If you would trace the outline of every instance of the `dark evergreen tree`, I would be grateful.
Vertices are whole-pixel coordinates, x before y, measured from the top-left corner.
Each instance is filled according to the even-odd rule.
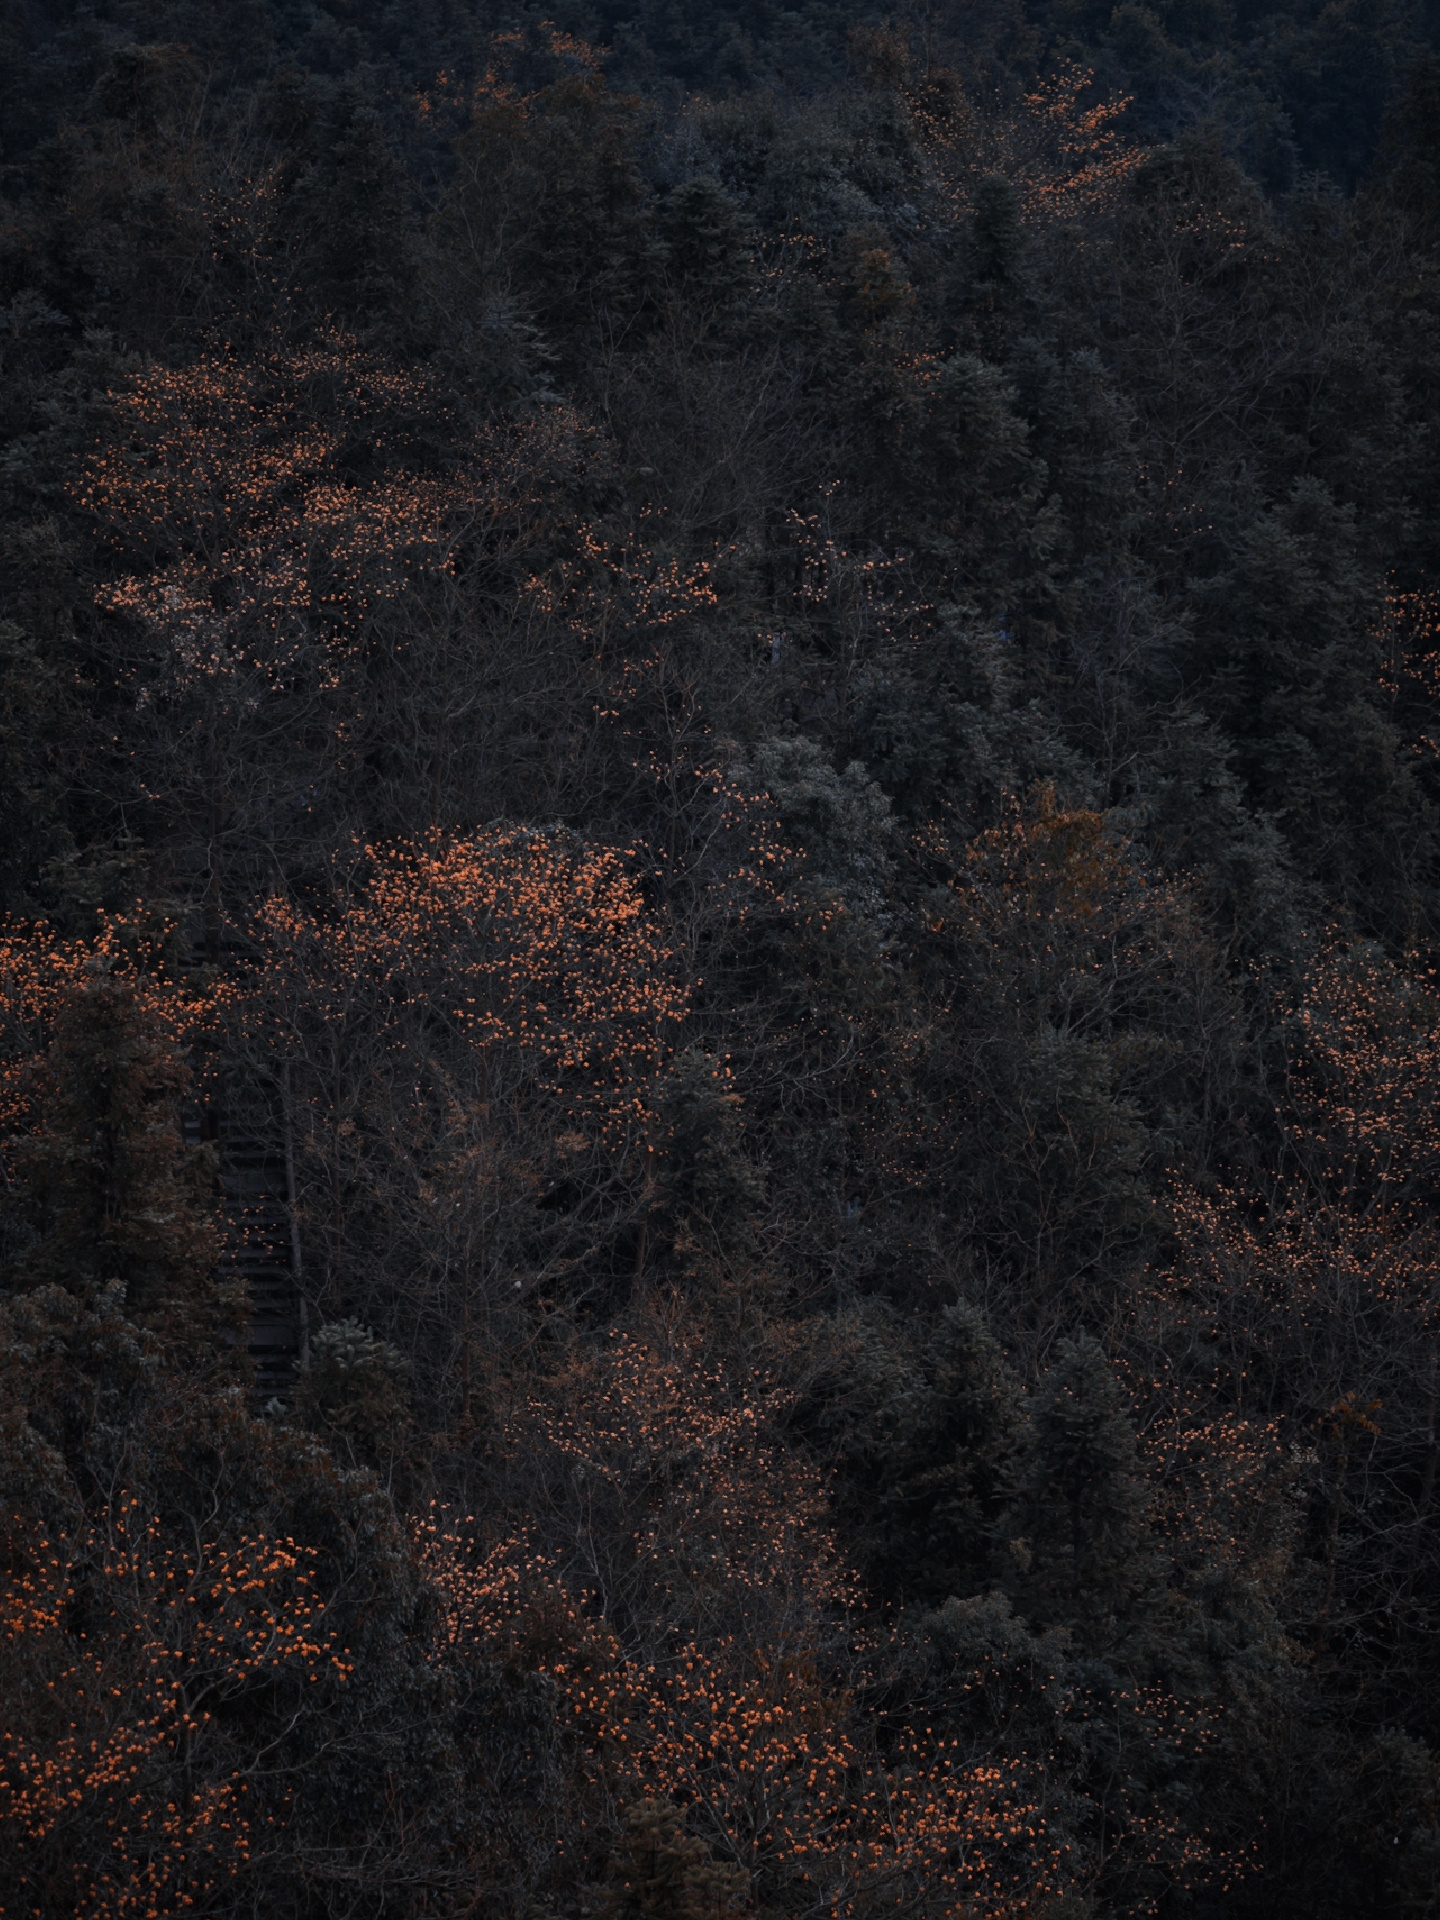
[[[873,1579],[913,1603],[941,1604],[951,1595],[966,1597],[985,1587],[997,1564],[997,1527],[1022,1434],[1022,1404],[1016,1383],[985,1320],[974,1308],[961,1305],[945,1310],[933,1336],[922,1377],[904,1398],[881,1410],[888,1430],[882,1456],[868,1465],[878,1503],[871,1563]]]
[[[723,307],[739,293],[751,270],[752,238],[748,223],[732,198],[715,179],[698,174],[674,188],[666,198],[659,226],[668,248],[668,271],[686,298]]]
[[[739,1248],[753,1241],[756,1211],[764,1193],[763,1169],[747,1153],[744,1142],[743,1098],[735,1091],[728,1064],[693,1048],[678,1059],[660,1096],[653,1146],[653,1206],[656,1220],[682,1260],[698,1251]]]
[[[685,1833],[681,1809],[661,1801],[645,1798],[626,1811],[621,1839],[611,1859],[601,1911],[617,1920],[716,1920],[743,1907],[749,1887],[743,1870],[713,1862],[703,1842]]]
[[[874,1590],[911,1608],[942,1605],[951,1596],[966,1598],[988,1587],[1000,1561],[998,1528],[1023,1436],[1023,1401],[1019,1386],[982,1314],[964,1304],[946,1309],[922,1344],[907,1336],[888,1316],[857,1316],[846,1324],[834,1367],[818,1387],[810,1417],[841,1459],[838,1498],[846,1529]]]
[[[362,331],[402,325],[408,283],[414,272],[415,242],[406,183],[382,115],[364,76],[356,74],[327,89],[314,88],[309,101],[301,163],[286,196],[282,231],[288,231],[294,251],[290,277],[295,296],[309,314]]]
[[[1085,1334],[1061,1344],[1031,1403],[1029,1443],[1018,1476],[1018,1496],[1004,1520],[1012,1563],[1005,1582],[1021,1612],[1036,1625],[1071,1624],[1083,1644],[1099,1650],[1113,1646],[1139,1608],[1152,1598],[1160,1566],[1147,1524],[1149,1497],[1122,1391],[1099,1343]]]
[[[34,1092],[41,1125],[14,1145],[15,1168],[22,1184],[12,1198],[29,1230],[15,1233],[10,1286],[58,1285],[88,1303],[118,1284],[130,1316],[197,1363],[220,1358],[227,1346],[237,1360],[246,1306],[243,1295],[219,1280],[220,1207],[214,1146],[186,1144],[181,1106],[193,1086],[182,1042],[143,984],[96,958],[90,977],[64,995]]]

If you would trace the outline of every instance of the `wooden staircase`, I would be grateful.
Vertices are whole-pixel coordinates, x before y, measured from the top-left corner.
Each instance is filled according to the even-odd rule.
[[[222,1117],[217,1129],[224,1214],[220,1275],[225,1282],[242,1281],[249,1303],[247,1348],[253,1367],[253,1393],[262,1406],[274,1397],[287,1402],[294,1391],[303,1347],[303,1308],[295,1278],[294,1253],[284,1154],[228,1127]],[[200,1146],[203,1137],[200,1116],[190,1113],[184,1122],[187,1145]]]
[[[247,1349],[253,1366],[252,1392],[258,1404],[291,1400],[305,1355],[305,1308],[298,1284],[298,1247],[292,1224],[289,1183],[283,1150],[254,1137],[253,1126],[210,1108],[207,1126],[197,1112],[185,1115],[186,1142],[195,1146],[206,1136],[217,1143],[225,1219],[219,1272],[225,1281],[243,1281],[249,1304]],[[187,965],[197,971],[208,964],[242,968],[248,958],[241,943],[227,938],[216,956],[202,937],[197,918],[190,928]]]
[[[250,1304],[248,1350],[254,1369],[254,1393],[262,1405],[274,1397],[287,1402],[294,1390],[302,1348],[302,1310],[293,1267],[291,1227],[283,1157],[252,1140],[226,1137],[221,1129],[222,1180],[226,1201],[226,1231],[221,1266],[226,1278],[244,1281]]]

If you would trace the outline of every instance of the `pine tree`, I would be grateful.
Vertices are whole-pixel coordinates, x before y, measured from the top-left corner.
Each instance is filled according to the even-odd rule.
[[[360,77],[350,76],[338,86],[319,115],[310,137],[310,158],[295,183],[285,210],[301,251],[301,277],[308,298],[324,315],[364,327],[394,319],[402,307],[413,249],[403,173],[369,88]]]
[[[749,224],[735,201],[712,176],[701,174],[682,183],[670,193],[662,211],[661,228],[668,248],[671,278],[693,299],[724,305],[738,293],[751,266],[751,236]]]
[[[603,1909],[605,1920],[717,1920],[744,1907],[748,1891],[748,1877],[741,1868],[714,1863],[704,1842],[685,1833],[682,1812],[668,1801],[646,1798],[626,1810],[623,1835],[609,1866],[609,1885]]]
[[[1021,1392],[982,1313],[964,1302],[946,1310],[924,1342],[910,1348],[877,1314],[847,1330],[853,1346],[818,1414],[818,1424],[836,1436],[841,1463],[837,1500],[848,1538],[873,1589],[909,1604],[942,1604],[952,1596],[969,1596],[984,1587],[994,1564],[999,1522],[1024,1430]]]
[[[214,1147],[185,1143],[180,1106],[192,1089],[191,1068],[170,1026],[141,981],[96,958],[89,976],[65,996],[56,1020],[53,1040],[41,1072],[40,1127],[16,1149],[33,1235],[18,1255],[12,1278],[22,1286],[54,1283],[90,1302],[115,1281],[123,1286],[127,1313],[178,1351],[195,1355],[237,1342],[244,1299],[217,1279],[220,1245]]]
[[[667,1080],[659,1103],[655,1197],[658,1218],[671,1232],[677,1252],[689,1250],[698,1236],[703,1244],[724,1249],[738,1247],[752,1239],[754,1214],[764,1196],[763,1170],[747,1155],[743,1145],[742,1099],[734,1090],[728,1067],[696,1048],[681,1054]]]
[[[1112,1642],[1118,1622],[1150,1586],[1156,1568],[1146,1525],[1148,1495],[1121,1389],[1098,1342],[1083,1333],[1077,1340],[1062,1342],[1032,1404],[1032,1437],[1021,1469],[1019,1498],[1005,1519],[1014,1569],[1006,1582],[1022,1612],[1036,1625],[1071,1624],[1096,1646]]]
[[[379,1469],[388,1479],[393,1478],[395,1460],[412,1434],[405,1389],[406,1366],[400,1352],[354,1319],[344,1319],[325,1326],[311,1344],[309,1367],[301,1379],[298,1404],[309,1425],[321,1435],[337,1458]]]

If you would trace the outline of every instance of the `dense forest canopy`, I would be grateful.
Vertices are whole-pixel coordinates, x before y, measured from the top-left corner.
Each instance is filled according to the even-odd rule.
[[[4,0],[0,21],[0,1541],[0,1911],[7,1915],[856,1920],[1416,1920],[1440,1905],[1440,18],[1399,0],[1020,0],[508,6],[500,0]]]

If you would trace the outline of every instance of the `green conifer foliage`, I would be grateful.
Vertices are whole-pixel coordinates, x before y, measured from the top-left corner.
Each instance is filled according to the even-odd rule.
[[[325,100],[309,134],[307,161],[290,190],[284,216],[299,251],[296,276],[303,302],[320,316],[363,328],[397,317],[414,255],[405,182],[380,112],[362,78],[355,76],[343,80]]]
[[[638,103],[612,94],[589,73],[564,78],[526,99],[503,92],[482,99],[469,127],[456,146],[457,170],[433,228],[442,254],[483,305],[506,291],[527,299],[548,335],[572,343],[586,339],[602,307],[632,310],[659,273],[662,255],[652,241],[644,214],[645,186],[637,165]]]
[[[702,1841],[685,1833],[682,1811],[665,1800],[643,1799],[625,1811],[622,1836],[610,1862],[607,1887],[601,1910],[608,1920],[720,1920],[745,1906],[749,1878],[740,1867],[716,1863]]]
[[[982,1588],[995,1561],[998,1522],[1022,1437],[1023,1407],[1017,1384],[985,1319],[975,1308],[963,1303],[945,1310],[932,1338],[923,1375],[896,1398],[876,1409],[874,1420],[885,1436],[867,1464],[877,1495],[872,1534],[872,1579],[912,1602],[941,1604],[951,1596],[968,1596]]]
[[[1386,165],[1382,188],[1385,197],[1403,209],[1421,236],[1434,234],[1440,221],[1440,57],[1433,52],[1417,58],[1394,99],[1383,128],[1382,157]]]
[[[1255,806],[1279,814],[1282,830],[1305,867],[1335,896],[1353,904],[1369,927],[1404,939],[1436,883],[1431,823],[1409,759],[1383,711],[1378,680],[1379,584],[1364,566],[1354,510],[1337,505],[1324,483],[1307,477],[1241,536],[1231,567],[1202,588],[1200,624],[1207,681],[1201,697],[1237,742],[1236,763]]]
[[[1136,1605],[1155,1579],[1155,1561],[1146,1523],[1149,1498],[1123,1393],[1099,1343],[1084,1333],[1061,1343],[1031,1405],[1031,1435],[1019,1476],[1019,1497],[1005,1519],[1013,1570],[1005,1581],[1023,1614],[1038,1625],[1073,1623],[1093,1645],[1112,1642],[1120,1619]]]
[[[1031,452],[1028,426],[1015,407],[1016,394],[1000,369],[972,352],[948,356],[870,358],[852,376],[857,482],[876,491],[875,504],[887,537],[910,548],[943,598],[998,614],[1050,598],[1050,558],[1062,534],[1059,503],[1049,497],[1047,467]]]
[[[750,226],[736,202],[712,176],[698,173],[672,190],[662,209],[661,228],[667,247],[670,278],[691,298],[721,305],[737,295],[750,270],[753,241]]]
[[[804,854],[806,879],[815,887],[839,893],[853,910],[876,907],[892,870],[893,831],[888,798],[858,760],[838,771],[819,743],[802,736],[770,738],[757,743],[746,762],[731,774],[742,789],[766,797],[774,806],[784,830],[796,838]]]
[[[1024,245],[1019,192],[1014,182],[1002,174],[987,174],[977,183],[970,225],[968,257],[972,285],[990,302],[1011,293],[1019,276]]]
[[[181,1126],[181,1103],[193,1089],[189,1064],[138,983],[96,958],[90,976],[65,996],[41,1073],[40,1128],[18,1144],[15,1156],[33,1236],[15,1260],[11,1284],[56,1284],[89,1301],[115,1282],[122,1286],[128,1313],[179,1351],[197,1355],[234,1342],[244,1302],[219,1284],[219,1204],[214,1147],[186,1145]]]
[[[321,1434],[338,1458],[375,1468],[392,1478],[395,1458],[409,1436],[411,1424],[405,1389],[406,1366],[399,1351],[351,1318],[330,1323],[311,1341],[308,1367],[300,1379],[298,1406],[313,1429]]]
[[[41,870],[71,849],[65,818],[67,780],[61,742],[78,745],[72,731],[84,711],[60,664],[35,638],[10,621],[0,621],[0,807],[7,824],[4,847],[0,852],[0,910],[18,913],[34,909],[34,892]]]
[[[689,1049],[677,1059],[661,1095],[655,1139],[655,1207],[682,1254],[697,1242],[722,1249],[744,1244],[753,1237],[754,1217],[765,1193],[763,1170],[746,1152],[743,1142],[742,1098],[735,1092],[728,1065],[697,1049]]]

